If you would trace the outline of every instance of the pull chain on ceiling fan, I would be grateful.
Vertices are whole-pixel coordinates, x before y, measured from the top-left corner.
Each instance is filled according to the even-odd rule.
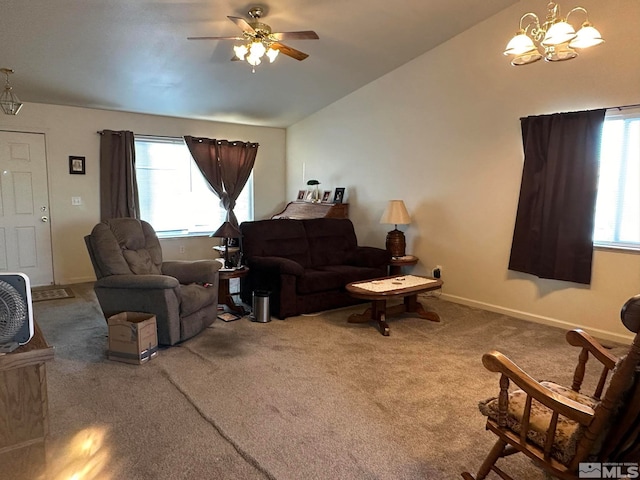
[[[231,40],[245,42],[234,46],[234,56],[231,61],[246,60],[252,67],[252,72],[255,73],[255,67],[262,62],[262,58],[267,55],[271,64],[280,53],[300,61],[304,60],[308,55],[298,50],[283,44],[280,40],[295,40],[318,39],[318,35],[313,31],[279,32],[273,32],[270,26],[260,21],[264,12],[262,7],[254,7],[249,10],[250,22],[240,17],[228,16],[242,31],[242,36],[222,37],[188,37],[188,40]]]

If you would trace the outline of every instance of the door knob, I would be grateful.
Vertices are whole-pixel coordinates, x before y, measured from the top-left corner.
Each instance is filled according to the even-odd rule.
[[[41,221],[45,223],[48,222],[49,218],[46,216],[42,216],[41,219]]]

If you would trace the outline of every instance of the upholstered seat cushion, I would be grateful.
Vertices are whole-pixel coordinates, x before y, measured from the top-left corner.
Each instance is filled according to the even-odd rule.
[[[554,442],[551,453],[553,457],[564,464],[568,464],[575,455],[577,443],[583,433],[584,428],[574,421],[559,415]],[[543,449],[545,443],[546,433],[552,417],[552,410],[533,399],[531,408],[530,421],[528,439]],[[521,430],[521,425],[527,394],[520,389],[509,392],[509,406],[507,418],[507,427],[518,435]],[[563,386],[550,382],[539,382],[545,387],[558,394],[589,407],[595,409],[599,402],[597,399],[574,391]],[[498,399],[494,397],[479,403],[479,408],[482,414],[495,421],[498,419]]]
[[[217,289],[196,284],[191,284],[187,285],[180,285],[180,316],[185,317],[215,302],[217,303]]]

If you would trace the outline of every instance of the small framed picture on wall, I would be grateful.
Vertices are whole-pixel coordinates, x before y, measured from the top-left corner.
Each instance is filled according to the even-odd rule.
[[[333,201],[333,203],[343,203],[345,191],[345,187],[339,187],[335,189],[335,191]]]
[[[75,156],[69,156],[69,174],[80,174],[84,175],[86,172],[86,161],[85,157]]]

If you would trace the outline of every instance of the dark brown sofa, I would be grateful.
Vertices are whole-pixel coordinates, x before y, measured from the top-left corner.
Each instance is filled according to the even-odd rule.
[[[362,302],[349,296],[344,287],[351,282],[386,276],[390,256],[386,250],[374,247],[358,246],[353,224],[347,219],[319,218],[304,220],[279,219],[244,222],[240,226],[245,263],[250,269],[249,274],[241,280],[241,296],[244,302],[251,304],[252,291],[257,290],[270,290],[270,313],[280,319],[301,314],[342,307]]]

